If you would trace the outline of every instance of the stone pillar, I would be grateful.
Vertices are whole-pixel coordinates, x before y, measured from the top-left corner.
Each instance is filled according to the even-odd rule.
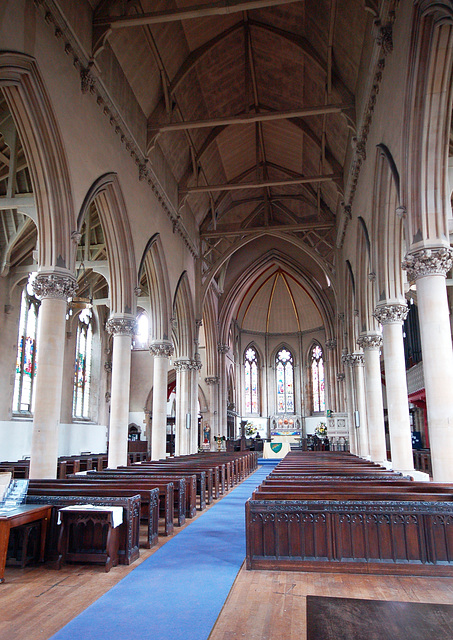
[[[227,380],[226,359],[226,355],[229,351],[229,344],[219,344],[218,345],[218,351],[220,355],[220,361],[219,368],[220,376],[218,414],[218,434],[227,437]]]
[[[111,407],[109,433],[108,467],[112,468],[127,465],[128,431],[130,386],[131,352],[131,339],[135,332],[135,317],[127,315],[119,315],[110,317],[106,324],[106,331],[113,336],[111,386],[111,398],[110,403]]]
[[[35,401],[30,468],[30,478],[56,478],[57,467],[63,371],[67,301],[75,293],[77,286],[75,278],[70,273],[38,273],[33,283],[34,292],[41,300],[38,323],[37,342],[37,371],[35,385]]]
[[[385,434],[380,360],[380,349],[382,345],[382,336],[375,334],[365,334],[360,336],[357,342],[364,352],[366,402],[368,425],[368,431],[370,454],[371,460],[375,462],[382,463],[387,461]]]
[[[216,435],[219,435],[220,431],[218,425],[218,406],[219,386],[220,378],[217,376],[209,376],[205,378],[205,382],[209,387],[210,395],[209,400],[210,404],[211,428],[210,437],[211,435],[210,445],[212,450],[216,450],[215,445],[215,441],[214,439]]]
[[[189,454],[189,429],[186,428],[187,422],[187,415],[190,414],[191,408],[190,375],[192,367],[192,360],[188,359],[180,359],[173,362],[176,373],[176,413],[175,436],[175,456],[184,455]]]
[[[427,416],[433,473],[433,481],[438,482],[453,482],[453,355],[445,274],[451,269],[453,252],[450,248],[437,248],[435,249],[425,249],[407,255],[402,267],[408,271],[408,280],[416,282],[417,294],[417,303],[419,316],[427,410]]]
[[[350,354],[346,352],[342,356],[342,363],[344,364],[346,388],[346,404],[348,416],[349,428],[349,444],[350,452],[355,455],[359,455],[354,418],[354,398],[353,375],[350,358]]]
[[[190,453],[197,453],[198,449],[199,430],[198,419],[198,386],[199,372],[203,364],[197,359],[192,360],[191,381],[191,418],[190,441]]]
[[[167,397],[168,377],[169,359],[173,352],[173,346],[171,342],[166,340],[160,341],[153,341],[149,347],[150,352],[153,356],[153,392],[152,415],[151,438],[151,460],[166,459],[166,439],[167,417]]]
[[[386,388],[392,468],[399,471],[413,471],[412,441],[409,416],[408,399],[402,327],[403,322],[407,315],[408,309],[406,303],[385,303],[378,305],[373,315],[381,323],[383,330],[383,342]]]
[[[370,455],[367,413],[365,397],[364,364],[364,357],[362,353],[353,353],[350,356],[354,374],[356,395],[356,406],[358,411],[359,421],[359,427],[355,422],[358,452],[361,457],[366,458]]]

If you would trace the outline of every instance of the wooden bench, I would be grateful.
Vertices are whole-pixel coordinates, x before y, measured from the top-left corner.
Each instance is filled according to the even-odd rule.
[[[164,535],[171,535],[173,531],[173,523],[172,519],[173,511],[173,486],[163,487],[149,486],[141,488],[129,486],[118,487],[106,485],[102,486],[98,484],[74,481],[70,479],[60,480],[31,480],[28,489],[28,496],[53,493],[57,494],[62,493],[75,495],[109,497],[121,497],[140,494],[140,519],[146,520],[148,532],[146,547],[149,548],[157,543],[159,515],[161,513],[164,520]]]
[[[404,573],[418,575],[453,575],[453,486],[414,482],[397,475],[390,479],[383,469],[345,459],[345,467],[339,458],[332,458],[329,465],[324,457],[317,465],[316,454],[308,454],[314,456],[310,462],[305,455],[299,466],[293,459],[291,464],[280,464],[257,489],[246,504],[247,569],[285,569],[305,571],[348,571],[368,573]]]

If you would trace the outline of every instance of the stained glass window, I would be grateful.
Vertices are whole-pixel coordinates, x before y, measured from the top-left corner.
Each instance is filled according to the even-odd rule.
[[[294,413],[294,383],[293,360],[292,353],[285,349],[281,349],[277,354],[276,359],[276,372],[277,394],[277,413]]]
[[[40,302],[33,294],[32,283],[35,275],[31,274],[22,295],[19,328],[17,351],[15,382],[13,396],[13,413],[18,414],[32,414],[34,406],[34,383],[37,365],[36,360],[36,341],[38,313]]]
[[[245,408],[246,414],[255,414],[259,413],[258,406],[258,359],[256,350],[252,347],[249,347],[245,354],[244,362],[245,372],[244,376],[245,378]]]
[[[91,373],[91,356],[92,334],[92,315],[91,310],[85,309],[78,315],[78,321],[76,347],[75,374],[74,383],[73,406],[73,417],[80,419],[90,419],[90,395]]]
[[[319,345],[315,345],[311,351],[311,367],[312,387],[313,409],[314,412],[321,412],[325,410],[325,389],[324,370],[323,353],[321,348]]]

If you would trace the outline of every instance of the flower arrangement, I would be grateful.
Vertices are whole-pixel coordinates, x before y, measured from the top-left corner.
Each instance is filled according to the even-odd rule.
[[[323,438],[327,436],[327,427],[325,423],[324,422],[320,422],[315,429],[315,433],[318,437]]]
[[[251,422],[247,422],[245,426],[245,435],[249,437],[254,435],[257,433],[258,429]]]

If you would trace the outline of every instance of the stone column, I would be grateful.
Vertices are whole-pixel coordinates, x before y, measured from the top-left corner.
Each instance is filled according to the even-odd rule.
[[[113,336],[111,386],[111,407],[109,433],[108,464],[109,469],[127,465],[128,431],[130,387],[131,347],[131,339],[135,332],[135,317],[127,315],[119,315],[110,317],[106,324],[106,331]]]
[[[359,421],[358,428],[354,419],[354,424],[356,428],[356,435],[357,439],[358,453],[361,457],[366,458],[370,456],[369,445],[369,440],[367,416],[367,410],[365,398],[364,363],[364,357],[362,353],[353,353],[350,356],[354,374],[356,395],[356,406],[358,411]]]
[[[227,433],[227,382],[226,359],[226,355],[229,351],[229,344],[218,344],[218,351],[220,355],[220,362],[219,366],[220,378],[219,390],[218,411],[218,432],[214,435],[218,434],[226,437]]]
[[[75,278],[70,273],[38,273],[33,283],[34,292],[41,300],[38,323],[37,342],[37,371],[35,385],[35,401],[30,468],[30,478],[56,478],[58,454],[59,432],[64,356],[67,301],[75,293],[77,286]]]
[[[366,403],[367,411],[369,444],[371,461],[382,463],[387,461],[385,434],[380,360],[380,349],[382,345],[382,336],[375,334],[365,334],[360,336],[357,342],[364,352]]]
[[[413,471],[412,441],[409,417],[408,399],[402,326],[408,312],[407,303],[385,303],[378,305],[373,315],[381,323],[383,330],[383,342],[386,388],[392,468],[399,471]]]
[[[196,453],[198,450],[198,438],[199,434],[198,415],[198,387],[199,371],[201,370],[202,364],[196,357],[192,362],[191,377],[191,418],[190,441],[190,453]]]
[[[336,378],[339,388],[339,397],[338,395],[339,399],[341,394],[343,408],[347,404],[346,402],[344,386],[346,375],[345,377],[345,373],[341,372],[336,374]],[[350,442],[348,445],[348,449],[350,452],[351,448]]]
[[[408,280],[416,282],[418,308],[422,349],[428,425],[434,482],[453,482],[453,356],[448,303],[446,288],[446,273],[451,269],[453,252],[450,248],[437,248],[435,249],[425,249],[407,255],[402,267],[408,271]]]
[[[359,455],[354,418],[354,395],[353,380],[352,363],[349,355],[347,352],[342,355],[342,361],[345,371],[346,393],[346,402],[349,426],[349,444],[350,452],[355,455]]]
[[[190,396],[191,398],[190,387],[190,376],[192,365],[192,360],[188,359],[179,359],[174,362],[174,367],[176,371],[176,414],[175,437],[175,456],[184,455],[189,454],[189,429],[186,428],[187,415],[190,414],[191,407]]]
[[[152,415],[151,438],[151,460],[166,459],[166,440],[167,418],[167,397],[168,377],[169,359],[173,352],[173,346],[171,342],[166,340],[160,341],[153,341],[149,347],[150,352],[153,356],[153,392]]]
[[[210,445],[212,450],[216,450],[214,437],[220,433],[218,425],[218,407],[219,385],[220,380],[219,376],[209,376],[205,378],[205,382],[209,387],[210,396],[209,400],[210,404],[210,409],[211,423],[210,421],[211,430],[210,434],[211,436]]]

